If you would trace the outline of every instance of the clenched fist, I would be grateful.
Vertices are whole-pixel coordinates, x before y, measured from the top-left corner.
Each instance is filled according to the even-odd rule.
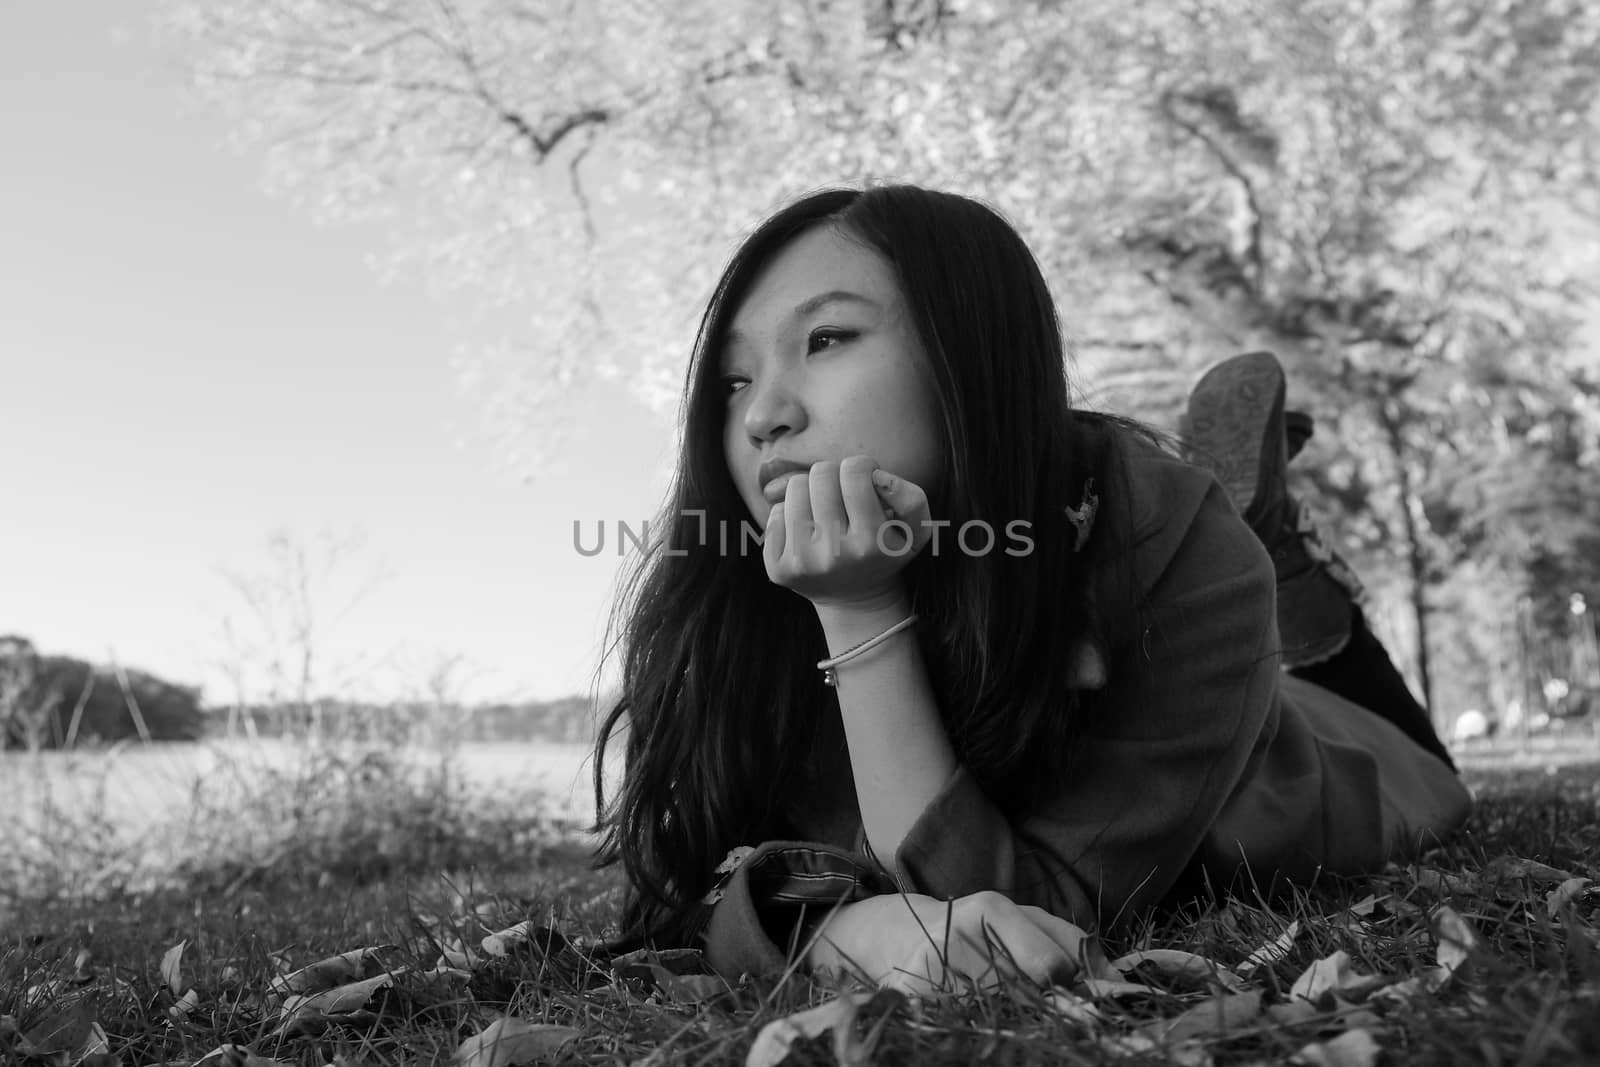
[[[923,488],[880,469],[870,456],[854,455],[839,461],[822,461],[789,476],[784,499],[773,505],[767,520],[763,545],[764,562],[770,580],[803,596],[817,606],[844,606],[880,601],[897,586],[899,573],[931,538],[929,503]]]
[[[912,996],[958,991],[973,985],[988,991],[1020,976],[1044,986],[1067,983],[1080,972],[1093,969],[1092,959],[1101,952],[1095,939],[1071,923],[1040,908],[1017,904],[999,892],[984,891],[946,902],[921,894],[884,894],[841,907],[821,924],[806,959],[814,971],[845,974],[872,985],[898,989]]]

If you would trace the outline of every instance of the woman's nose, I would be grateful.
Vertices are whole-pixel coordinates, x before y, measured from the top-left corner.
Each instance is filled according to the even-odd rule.
[[[753,441],[762,442],[770,440],[784,432],[795,432],[803,427],[805,419],[804,408],[798,390],[786,376],[778,375],[762,382],[749,384],[746,388],[755,392],[746,408],[745,423],[747,432]]]

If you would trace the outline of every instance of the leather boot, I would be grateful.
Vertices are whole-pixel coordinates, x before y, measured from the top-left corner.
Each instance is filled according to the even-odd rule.
[[[1286,427],[1284,374],[1278,359],[1270,352],[1252,352],[1232,358],[1210,369],[1195,386],[1180,427],[1193,462],[1212,471],[1234,505],[1271,554],[1277,576],[1277,614],[1285,668],[1294,668],[1324,661],[1338,653],[1350,640],[1353,606],[1363,593],[1352,571],[1327,546],[1305,508],[1287,490],[1287,464],[1291,451]],[[1310,419],[1300,415],[1294,421],[1298,447],[1310,436]]]

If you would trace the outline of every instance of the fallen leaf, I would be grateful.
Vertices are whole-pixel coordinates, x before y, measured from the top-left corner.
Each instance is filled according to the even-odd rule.
[[[1123,1035],[1103,1035],[1098,1042],[1100,1048],[1115,1053],[1122,1058],[1142,1058],[1159,1053],[1162,1062],[1183,1067],[1212,1067],[1213,1059],[1202,1043],[1194,1041],[1166,1044],[1160,1043],[1143,1034],[1136,1033]]]
[[[268,985],[268,992],[275,994],[308,994],[372,977],[384,969],[380,956],[395,949],[393,944],[354,950],[323,959],[274,979]]]
[[[832,1031],[835,1038],[835,1061],[842,1065],[866,1064],[868,1051],[855,1035],[855,1020],[861,1008],[873,1000],[879,993],[863,991],[843,994],[821,1005],[769,1022],[759,1032],[746,1057],[745,1067],[773,1067],[786,1059],[795,1041],[814,1037]]]
[[[1555,885],[1572,877],[1571,873],[1534,860],[1512,856],[1499,856],[1485,865],[1480,874],[1481,878],[1492,883],[1521,879],[1526,879],[1542,885]]]
[[[1580,897],[1588,895],[1596,891],[1589,889],[1592,880],[1584,877],[1573,877],[1564,881],[1554,890],[1547,894],[1548,917],[1555,919],[1562,908],[1571,904]]]
[[[1103,1017],[1093,1003],[1065,989],[1054,988],[1045,997],[1046,1004],[1057,1013],[1069,1020],[1087,1026],[1091,1026],[1101,1021]]]
[[[1141,1028],[1142,1033],[1165,1046],[1201,1038],[1227,1035],[1232,1031],[1256,1020],[1262,1013],[1261,992],[1253,990],[1245,993],[1218,995],[1198,1003],[1174,1018],[1158,1020]]]
[[[1438,942],[1437,958],[1438,966],[1452,976],[1461,965],[1467,962],[1473,949],[1478,946],[1479,940],[1471,924],[1452,909],[1442,905],[1434,912],[1432,925]]]
[[[1369,895],[1347,909],[1353,915],[1364,918],[1372,915],[1376,908],[1379,898],[1375,895]]]
[[[1300,930],[1298,919],[1292,921],[1279,937],[1258,947],[1243,961],[1235,967],[1235,972],[1240,975],[1247,975],[1259,967],[1285,958],[1291,950]]]
[[[1399,1003],[1407,1002],[1431,993],[1442,987],[1449,977],[1449,973],[1438,967],[1431,967],[1421,974],[1403,980],[1376,991],[1370,999],[1374,1001],[1391,1001]]]
[[[160,975],[174,996],[179,996],[183,990],[181,967],[182,957],[187,943],[186,939],[169,948],[163,955],[160,966]]]
[[[1480,942],[1470,923],[1453,910],[1441,905],[1429,919],[1437,942],[1436,957],[1437,965],[1417,975],[1379,990],[1372,995],[1374,1000],[1407,1001],[1424,994],[1434,994],[1441,990],[1470,958],[1471,953],[1476,950]]]
[[[448,965],[449,967],[461,969],[470,969],[476,966],[480,961],[480,955],[469,947],[457,944],[455,945],[441,945],[441,957],[439,962],[440,966]]]
[[[223,1044],[194,1063],[193,1067],[289,1067],[281,1061],[260,1056],[248,1047],[234,1044]]]
[[[1327,993],[1341,994],[1347,999],[1357,999],[1388,983],[1384,977],[1358,972],[1353,968],[1349,954],[1341,950],[1308,966],[1291,988],[1290,997],[1319,1003]]]
[[[464,1040],[452,1056],[451,1063],[457,1067],[513,1067],[556,1055],[568,1042],[582,1035],[580,1031],[570,1027],[548,1024],[535,1024],[511,1017],[502,1017],[494,1021],[480,1033]]]
[[[393,984],[395,974],[383,974],[362,981],[350,983],[309,995],[291,995],[285,999],[281,1009],[279,1025],[280,1032],[286,1033],[306,1023],[326,1021],[360,1012],[379,990]]]
[[[1112,962],[1110,966],[1122,974],[1141,966],[1149,966],[1159,973],[1169,977],[1185,979],[1198,983],[1205,982],[1217,984],[1230,991],[1238,992],[1247,986],[1230,968],[1200,955],[1180,950],[1152,949],[1130,953]]]
[[[1308,1044],[1297,1052],[1291,1061],[1309,1067],[1373,1067],[1381,1050],[1372,1035],[1366,1029],[1352,1029],[1326,1042]]]
[[[526,920],[503,930],[485,936],[481,941],[481,947],[484,953],[493,957],[505,957],[513,946],[527,942],[537,927],[531,920]]]
[[[726,981],[718,975],[673,975],[669,973],[657,979],[657,986],[670,1001],[680,1004],[697,1004],[732,992]]]
[[[199,1005],[199,999],[195,989],[189,989],[167,1011],[168,1016],[175,1022],[183,1022]]]
[[[1477,892],[1479,887],[1476,877],[1466,872],[1446,872],[1433,868],[1414,864],[1409,870],[1412,878],[1417,886],[1437,895],[1468,894]]]
[[[22,1034],[18,1049],[25,1055],[48,1057],[61,1053],[78,1053],[91,1042],[98,1027],[94,1003],[84,999],[73,1006],[49,1016]]]
[[[1091,978],[1082,978],[1078,984],[1091,996],[1097,999],[1127,995],[1141,995],[1168,996],[1165,992],[1149,985],[1119,980],[1111,980]]]
[[[103,1027],[97,1022],[91,1022],[89,1032],[83,1043],[78,1050],[80,1056],[89,1057],[109,1055],[109,1044],[107,1035]]]

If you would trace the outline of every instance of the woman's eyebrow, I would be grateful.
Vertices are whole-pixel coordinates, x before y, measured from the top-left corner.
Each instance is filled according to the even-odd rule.
[[[861,294],[846,290],[835,289],[818,294],[808,298],[796,306],[789,316],[791,321],[802,319],[829,304],[839,302],[851,302],[863,304],[873,308],[879,308],[878,302]],[[746,340],[744,333],[735,327],[730,327],[724,336],[723,349]]]

